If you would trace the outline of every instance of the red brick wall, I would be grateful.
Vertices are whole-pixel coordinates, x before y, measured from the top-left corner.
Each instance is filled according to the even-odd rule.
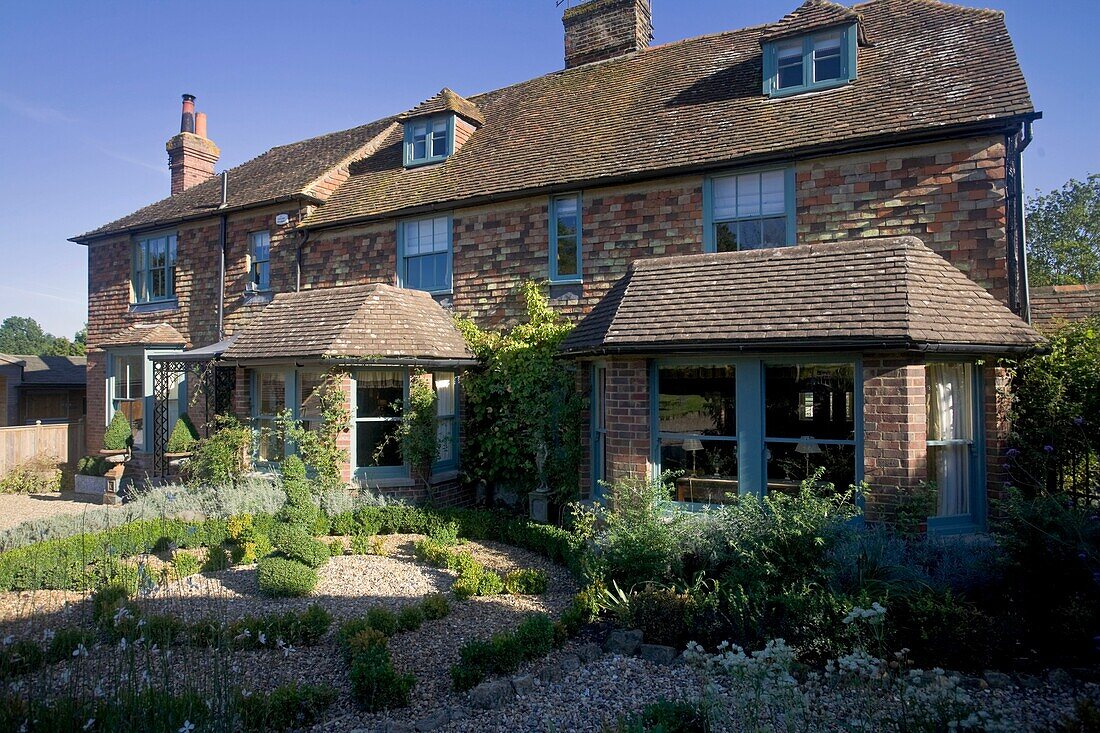
[[[1008,299],[1005,202],[1005,151],[1003,137],[990,137],[953,141],[800,162],[796,170],[798,225],[798,242],[803,243],[882,236],[915,235],[1006,304]]]
[[[610,361],[607,365],[606,412],[607,426],[606,449],[607,480],[610,484],[624,477],[648,477],[650,469],[650,426],[648,364],[644,359]]]
[[[864,393],[864,479],[873,488],[866,500],[865,510],[868,519],[877,520],[891,515],[896,505],[897,495],[910,490],[926,479],[926,460],[927,418],[925,398],[925,367],[912,357],[904,355],[866,356],[863,361]]]

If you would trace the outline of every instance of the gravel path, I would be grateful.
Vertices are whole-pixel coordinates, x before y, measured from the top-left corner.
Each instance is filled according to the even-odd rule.
[[[66,514],[80,514],[89,508],[99,508],[98,497],[67,491],[57,493],[37,494],[0,494],[0,529],[7,529],[26,521]]]

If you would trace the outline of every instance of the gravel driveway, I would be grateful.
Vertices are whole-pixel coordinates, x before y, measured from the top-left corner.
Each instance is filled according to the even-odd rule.
[[[0,529],[6,529],[17,525],[25,521],[66,514],[80,514],[89,509],[99,507],[98,497],[67,491],[43,494],[0,494]]]

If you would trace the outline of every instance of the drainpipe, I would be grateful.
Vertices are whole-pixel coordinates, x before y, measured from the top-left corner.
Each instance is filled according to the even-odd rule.
[[[1016,150],[1016,162],[1015,166],[1017,179],[1016,188],[1017,202],[1016,206],[1018,233],[1018,244],[1019,274],[1021,285],[1020,300],[1021,316],[1030,324],[1030,309],[1029,282],[1026,255],[1026,218],[1024,208],[1022,154],[1033,140],[1032,121],[1027,119],[1024,123],[1022,139]]]
[[[224,312],[227,240],[227,215],[223,213],[220,218],[219,252],[218,306],[217,311],[217,342],[224,340]],[[227,206],[228,171],[224,171],[222,175],[222,191],[219,209],[224,210]]]

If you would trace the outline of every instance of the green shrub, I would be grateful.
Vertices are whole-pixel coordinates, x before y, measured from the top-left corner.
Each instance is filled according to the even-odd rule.
[[[436,620],[441,619],[449,615],[451,609],[446,596],[440,593],[434,593],[425,597],[420,604],[421,609],[426,620]]]
[[[397,615],[397,630],[403,632],[412,631],[420,628],[425,619],[424,613],[420,605],[404,607]]]
[[[101,477],[105,475],[112,465],[102,456],[84,456],[78,460],[76,467],[76,473],[80,475]]]
[[[219,544],[208,548],[205,560],[202,565],[203,572],[215,572],[228,569],[231,565],[231,556],[224,546]]]
[[[309,595],[317,585],[318,577],[315,570],[299,562],[281,557],[269,556],[259,560],[257,576],[260,590],[267,595],[277,597],[300,597]]]
[[[641,713],[624,718],[614,730],[614,733],[708,733],[712,730],[706,706],[700,702],[692,702],[659,700],[646,706]]]
[[[177,580],[181,580],[199,572],[201,568],[201,564],[196,556],[185,552],[177,552],[172,556],[171,563],[174,575]]]
[[[283,459],[281,470],[282,485],[288,499],[276,518],[280,521],[301,527],[303,531],[310,532],[318,521],[320,511],[313,500],[304,464],[298,456],[292,454]]]
[[[94,636],[90,631],[75,627],[64,627],[55,631],[54,637],[50,641],[46,649],[46,661],[51,664],[73,658],[74,652],[82,645],[87,648],[91,646],[94,640]]]
[[[199,439],[199,435],[187,413],[181,413],[177,420],[167,443],[166,453],[190,453],[195,446]]]
[[[375,536],[364,534],[356,534],[352,536],[350,545],[352,554],[361,555],[366,555],[379,554],[374,552],[375,546]]]
[[[61,462],[51,456],[43,455],[38,455],[15,466],[0,478],[0,493],[47,493],[62,491],[63,474],[60,468]]]
[[[390,610],[383,608],[373,608],[368,610],[365,619],[369,627],[374,629],[382,633],[386,636],[391,636],[397,631],[398,623],[396,615]]]
[[[345,549],[343,545],[340,541],[332,541],[327,544],[328,553],[330,557],[335,557],[345,555]]]
[[[553,647],[555,638],[554,623],[549,616],[539,613],[535,613],[527,616],[516,629],[514,636],[524,659],[535,659],[549,654]]]
[[[382,632],[370,626],[365,617],[346,621],[342,624],[337,634],[337,645],[344,657],[349,662],[358,654],[363,652],[369,647],[376,644],[385,645],[388,636]]]
[[[459,542],[459,528],[458,523],[452,520],[434,528],[430,531],[429,538],[433,541],[444,546],[456,546]]]
[[[62,696],[46,701],[39,699],[26,700],[13,696],[8,696],[0,700],[0,730],[25,730],[29,733],[94,731],[140,731],[144,733],[178,733],[188,722],[197,730],[209,730],[213,714],[207,697],[197,692],[170,693],[156,688],[140,690],[122,689],[103,699]]]
[[[111,583],[101,587],[92,594],[93,621],[101,625],[112,622],[117,612],[124,607],[129,607],[130,589],[124,585],[116,583]]]
[[[116,410],[113,415],[105,431],[103,439],[103,446],[105,450],[114,451],[129,450],[133,445],[133,431],[131,423],[120,410]]]
[[[507,573],[503,579],[504,589],[509,593],[515,595],[539,595],[545,593],[548,587],[549,577],[544,571],[535,569],[519,569]]]
[[[358,524],[356,521],[354,513],[350,511],[345,511],[331,518],[330,525],[330,533],[337,536],[350,536],[358,533]]]
[[[991,662],[1005,662],[1008,657],[1004,650],[996,649],[998,636],[996,621],[950,591],[924,590],[902,594],[889,600],[889,611],[886,617],[887,645],[889,649],[910,649],[909,658],[914,665],[926,667],[945,666],[955,670],[981,671],[989,667]],[[994,660],[994,651],[999,658]]]
[[[293,525],[287,524],[274,527],[271,532],[270,538],[275,547],[287,558],[298,561],[312,568],[319,568],[329,560],[328,546],[309,535],[300,525]]]
[[[253,438],[251,428],[232,416],[220,414],[213,419],[213,428],[207,437],[199,440],[191,449],[192,455],[181,471],[188,482],[194,485],[219,486],[237,486],[248,470]]]
[[[162,647],[167,647],[190,638],[190,630],[187,624],[172,615],[142,615],[144,625],[139,628],[134,623],[134,632],[125,635],[130,638],[143,637],[151,644],[156,644]]]
[[[238,694],[236,702],[243,730],[252,732],[279,731],[308,728],[317,723],[325,710],[333,704],[337,696],[335,689],[325,686],[292,683],[274,688],[271,692],[248,695]]]
[[[561,616],[561,621],[569,634],[576,634],[583,627],[597,618],[600,610],[599,599],[603,595],[604,587],[599,583],[594,583],[582,589],[573,599],[570,605]]]
[[[20,639],[0,647],[0,680],[5,680],[37,670],[46,664],[46,655],[42,647],[37,641],[29,639]]]
[[[376,632],[364,631],[349,639],[349,647],[351,651],[350,673],[353,699],[366,710],[373,712],[408,705],[410,691],[415,683],[415,678],[410,674],[400,675],[395,672],[384,636]]]
[[[320,605],[312,604],[302,613],[289,612],[259,617],[247,617],[228,625],[227,634],[234,642],[236,648],[273,648],[281,639],[285,644],[308,646],[316,644],[325,634],[332,622],[331,614]]]
[[[619,620],[621,625],[628,628],[641,630],[647,643],[651,643],[672,646],[679,648],[688,641],[694,639],[697,634],[690,615],[691,599],[688,594],[665,588],[648,586],[643,589],[630,594],[628,607],[625,618]]]

